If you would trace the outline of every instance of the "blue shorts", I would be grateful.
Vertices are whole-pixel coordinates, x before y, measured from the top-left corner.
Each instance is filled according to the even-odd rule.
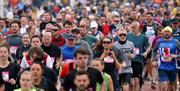
[[[169,70],[158,69],[158,73],[159,81],[162,82],[166,81],[171,82],[175,82],[176,81],[177,71],[176,70],[172,70],[168,71]]]

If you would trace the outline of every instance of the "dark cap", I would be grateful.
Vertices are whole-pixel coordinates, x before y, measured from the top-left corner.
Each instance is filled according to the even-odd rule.
[[[67,36],[66,39],[75,39],[75,37],[71,34]]]

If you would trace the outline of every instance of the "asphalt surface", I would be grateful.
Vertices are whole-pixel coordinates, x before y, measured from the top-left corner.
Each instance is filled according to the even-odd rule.
[[[156,89],[152,89],[151,86],[151,82],[149,81],[145,81],[144,85],[142,86],[142,90],[140,91],[160,91],[158,87],[158,83],[156,86]]]

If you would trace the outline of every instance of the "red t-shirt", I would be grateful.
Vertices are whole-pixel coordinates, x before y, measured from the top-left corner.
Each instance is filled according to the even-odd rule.
[[[72,71],[74,68],[74,62],[65,62],[61,71],[59,74],[61,75],[59,75],[61,78],[65,78],[69,73],[71,69]],[[70,67],[71,64],[72,69]]]
[[[58,38],[53,38],[52,43],[53,44],[58,47],[59,47],[63,46],[66,42],[66,41],[60,34]]]

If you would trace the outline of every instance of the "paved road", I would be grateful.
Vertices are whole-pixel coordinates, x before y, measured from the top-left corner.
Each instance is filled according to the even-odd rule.
[[[152,89],[151,87],[151,83],[148,81],[146,81],[142,87],[142,90],[140,91],[160,91],[158,87],[158,86],[157,84],[156,89]]]

